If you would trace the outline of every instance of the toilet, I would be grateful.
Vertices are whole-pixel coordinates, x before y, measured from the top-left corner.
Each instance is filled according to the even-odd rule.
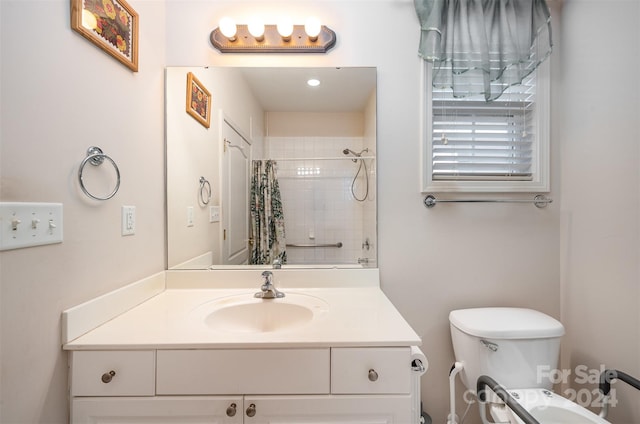
[[[557,369],[561,338],[564,334],[564,327],[560,322],[549,316],[535,310],[520,308],[494,307],[455,310],[450,312],[449,319],[457,370],[465,387],[475,394],[477,380],[482,375],[487,375],[503,386],[512,397],[541,424],[605,424],[610,423],[592,412],[552,391],[551,371]],[[515,424],[523,424],[522,420],[492,392],[488,390],[488,409],[495,422]],[[482,414],[484,423],[489,423]]]

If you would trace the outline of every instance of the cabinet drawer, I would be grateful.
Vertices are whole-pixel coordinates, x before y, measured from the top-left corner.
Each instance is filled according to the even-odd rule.
[[[157,355],[157,394],[164,395],[244,394],[328,394],[330,386],[330,349],[231,349],[229,350],[158,350]]]
[[[400,347],[398,348],[334,348],[331,352],[331,392],[335,394],[389,394],[394,393],[401,394],[411,392],[411,383],[410,348]]]
[[[155,351],[72,351],[71,356],[71,396],[151,396],[155,394]]]

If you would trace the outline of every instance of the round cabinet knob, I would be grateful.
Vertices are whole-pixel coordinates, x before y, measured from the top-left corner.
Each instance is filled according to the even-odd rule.
[[[373,382],[377,381],[378,377],[378,373],[373,369],[370,369],[368,372],[368,379]]]
[[[226,409],[226,414],[228,417],[232,417],[235,416],[237,408],[237,404],[233,403]]]
[[[250,404],[248,408],[246,410],[246,415],[249,417],[254,417],[256,414],[256,408],[255,404]]]
[[[110,383],[115,375],[116,375],[115,371],[112,370],[108,372],[103,374],[101,378],[102,382],[105,383]]]

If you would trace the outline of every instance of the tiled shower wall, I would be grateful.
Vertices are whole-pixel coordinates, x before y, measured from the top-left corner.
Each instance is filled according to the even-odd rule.
[[[343,247],[287,247],[288,264],[357,264],[359,259],[371,255],[362,245],[368,237],[370,245],[375,246],[375,226],[368,217],[375,216],[375,159],[366,159],[367,172],[362,168],[355,182],[354,190],[357,197],[362,200],[366,194],[366,177],[369,177],[369,196],[362,202],[356,200],[352,192],[352,184],[361,163],[350,160],[354,157],[344,155],[343,150],[347,148],[359,153],[363,148],[363,137],[266,137],[266,157],[278,160],[277,173],[282,197],[285,221],[285,232],[287,244],[334,244],[341,242]]]

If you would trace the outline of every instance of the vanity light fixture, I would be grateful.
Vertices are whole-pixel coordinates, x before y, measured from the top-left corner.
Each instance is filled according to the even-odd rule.
[[[266,25],[257,18],[252,18],[247,25],[237,24],[229,17],[225,17],[220,20],[218,27],[211,32],[210,37],[212,45],[222,53],[325,53],[336,44],[336,35],[334,31],[323,25],[314,17],[307,19],[304,25],[295,25],[289,17],[284,17],[278,21],[277,25]]]

